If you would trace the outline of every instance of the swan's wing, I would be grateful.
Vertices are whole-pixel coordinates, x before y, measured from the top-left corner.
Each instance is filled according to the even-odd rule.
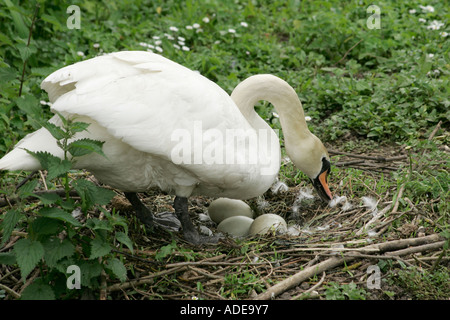
[[[141,51],[114,53],[70,65],[53,73],[43,81],[42,86],[49,94],[53,110],[70,114],[88,116],[105,128],[109,133],[138,150],[167,158],[171,157],[171,151],[179,142],[176,137],[183,133],[194,135],[194,130],[201,126],[202,131],[214,128],[221,130],[228,128],[237,128],[250,129],[249,125],[227,93],[214,83],[199,74],[188,69],[159,55]]]

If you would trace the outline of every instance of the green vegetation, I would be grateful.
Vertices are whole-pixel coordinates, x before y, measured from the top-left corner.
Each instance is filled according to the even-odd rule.
[[[408,156],[394,171],[379,173],[366,169],[333,166],[330,185],[335,192],[357,203],[366,194],[375,197],[381,203],[397,204],[396,211],[387,212],[384,239],[417,236],[419,228],[431,233],[448,234],[450,217],[448,135],[450,97],[449,68],[450,64],[449,15],[445,1],[302,1],[296,0],[176,1],[135,0],[131,1],[70,1],[80,8],[80,28],[69,29],[75,17],[65,1],[29,1],[5,0],[0,2],[0,156],[9,152],[22,137],[44,125],[59,141],[65,155],[63,160],[42,152],[33,153],[46,170],[46,174],[28,177],[29,172],[0,172],[0,236],[0,265],[20,267],[20,281],[27,284],[21,298],[77,298],[89,290],[97,291],[104,279],[122,281],[143,271],[164,272],[154,265],[135,266],[125,259],[125,253],[154,244],[149,259],[163,263],[186,262],[213,258],[225,254],[228,258],[248,262],[253,254],[264,256],[264,250],[271,251],[266,261],[279,261],[278,241],[266,246],[255,242],[237,242],[238,249],[218,248],[204,252],[191,249],[168,235],[158,239],[152,238],[109,205],[115,193],[91,182],[86,175],[71,169],[76,157],[91,152],[101,153],[102,142],[89,140],[68,141],[73,134],[90,128],[74,119],[63,119],[64,127],[58,128],[45,123],[52,115],[47,95],[40,87],[42,80],[52,72],[64,66],[102,54],[122,50],[151,50],[201,73],[230,93],[241,80],[256,73],[272,73],[288,81],[297,92],[309,117],[309,128],[332,149],[358,153],[372,152],[381,155],[387,150],[395,150]],[[423,264],[423,273],[404,264],[389,262],[383,272],[390,275],[381,298],[448,299],[448,274],[431,262]],[[215,272],[222,271],[213,265],[206,278],[222,285],[216,292],[223,298],[240,299],[261,292],[284,276],[271,269],[230,267],[220,283]],[[145,290],[130,289],[127,297],[180,298],[192,296],[182,279],[194,279],[195,294],[214,298],[198,270],[191,275],[177,269],[143,285]],[[318,294],[323,299],[369,299],[373,293],[353,279],[343,282],[326,279],[328,283]],[[279,178],[292,188],[306,185],[305,176],[287,162],[282,165]],[[67,267],[73,264],[84,265],[82,292],[66,290]],[[319,224],[335,210],[310,202],[317,207],[301,217],[311,225]],[[356,212],[336,222],[352,221],[350,234],[324,235],[318,242],[356,237],[353,232],[362,227]],[[280,129],[279,121],[270,104],[261,102],[255,110],[275,128]],[[373,3],[381,9],[380,29],[369,29],[366,22],[373,13],[366,10]],[[279,197],[273,212],[286,216],[295,199],[288,202]],[[0,298],[15,297],[7,288],[0,286]],[[0,279],[14,279],[6,269],[0,269]],[[442,264],[448,266],[448,250],[443,250]],[[415,226],[410,232],[402,228],[406,223]],[[333,156],[334,164],[344,157]],[[17,185],[25,179],[26,183],[16,190]],[[38,192],[43,189],[63,192]]]

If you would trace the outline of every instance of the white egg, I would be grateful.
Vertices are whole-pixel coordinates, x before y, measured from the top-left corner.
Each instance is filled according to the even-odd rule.
[[[274,214],[263,214],[255,219],[250,227],[249,234],[251,236],[259,234],[264,234],[272,230],[283,233],[287,231],[287,225],[285,220],[281,216]]]
[[[219,231],[227,233],[235,237],[244,237],[248,235],[250,227],[254,220],[246,216],[233,216],[227,218],[220,223],[217,227]]]
[[[225,198],[219,198],[213,201],[212,201],[208,209],[208,213],[212,221],[218,224],[228,217],[237,216],[245,216],[253,219],[253,213],[249,205],[244,202],[240,200],[231,199]]]

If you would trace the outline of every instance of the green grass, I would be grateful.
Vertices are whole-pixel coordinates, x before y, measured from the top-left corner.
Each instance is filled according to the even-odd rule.
[[[240,81],[253,74],[272,73],[288,81],[298,93],[307,115],[311,117],[309,128],[329,146],[345,151],[375,151],[382,145],[409,147],[411,166],[406,165],[392,175],[371,174],[357,169],[332,168],[331,182],[340,193],[356,198],[369,194],[392,201],[403,184],[404,195],[399,204],[399,212],[420,211],[420,224],[437,232],[448,230],[450,206],[448,166],[448,126],[450,118],[449,86],[450,42],[446,34],[450,33],[448,8],[443,1],[380,1],[376,3],[381,8],[381,29],[369,29],[365,23],[370,15],[365,11],[372,1],[252,1],[248,0],[226,1],[213,0],[205,1],[70,1],[80,7],[80,29],[67,29],[66,22],[70,15],[66,11],[68,4],[64,1],[29,1],[5,0],[0,3],[0,145],[0,157],[9,151],[25,135],[40,127],[43,121],[50,117],[47,94],[40,89],[40,82],[55,69],[105,53],[123,50],[151,50],[201,73],[230,93]],[[247,271],[242,275],[230,274],[223,292],[224,297],[244,298],[252,289],[263,290],[254,273]],[[400,279],[402,286],[415,285],[414,298],[442,298],[442,291],[420,290],[422,281],[425,289],[439,282],[432,277],[443,277],[437,269],[425,278],[408,269]],[[325,296],[331,298],[364,298],[367,293],[358,288],[331,283]],[[15,194],[14,187],[25,177],[27,173],[1,173],[0,192],[8,197]],[[183,253],[177,259],[195,260],[196,254],[173,243],[161,248],[155,258],[163,260],[171,259],[174,252]],[[282,166],[279,177],[291,187],[307,180],[303,174],[296,171],[290,162]],[[280,129],[279,121],[269,103],[261,102],[256,111],[275,128]],[[37,204],[18,203],[27,213],[36,210]],[[426,140],[440,120],[443,125],[431,141]],[[392,228],[415,219],[406,213]],[[437,31],[429,27],[434,20],[444,23]],[[419,5],[432,5],[434,12],[425,12]],[[34,187],[42,188],[42,183],[38,182]],[[48,180],[50,190],[55,186]],[[0,206],[0,213],[7,212]],[[255,283],[254,289],[247,283]]]

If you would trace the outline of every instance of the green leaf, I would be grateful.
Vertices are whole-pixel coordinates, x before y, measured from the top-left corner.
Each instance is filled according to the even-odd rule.
[[[21,300],[55,300],[55,295],[52,288],[49,284],[45,283],[42,278],[36,278],[33,283],[26,287],[21,296]]]
[[[38,217],[31,222],[30,227],[30,234],[34,236],[44,236],[49,235],[56,234],[60,232],[62,228],[62,222],[59,220],[50,218],[42,217]]]
[[[6,252],[5,253],[1,252],[0,253],[0,265],[12,265],[16,264],[16,257],[14,253]]]
[[[133,254],[133,244],[128,235],[123,232],[116,232],[116,234],[115,235],[117,240],[128,247],[128,248]]]
[[[66,173],[70,170],[72,166],[71,162],[67,160],[63,160],[45,151],[41,151],[35,152],[25,149],[27,152],[38,160],[43,168],[48,171],[48,176],[46,177],[50,180],[62,175]]]
[[[103,142],[86,138],[84,139],[76,140],[69,144],[68,146],[68,150],[74,157],[78,157],[89,154],[93,152],[95,152],[105,157],[106,157],[102,150]]]
[[[80,222],[73,217],[67,212],[59,208],[53,207],[45,207],[39,210],[39,214],[44,217],[55,219],[57,219],[71,224],[77,227],[81,227],[82,225]]]
[[[62,202],[62,198],[56,193],[45,193],[41,194],[32,194],[32,196],[37,198],[41,200],[42,204],[47,205],[53,204],[60,203]]]
[[[24,281],[31,271],[36,267],[38,263],[42,258],[44,254],[44,248],[42,244],[37,241],[33,241],[29,239],[20,239],[14,246],[13,250],[16,256],[16,259],[21,271],[21,276]]]
[[[28,182],[21,186],[18,191],[19,197],[23,199],[29,196],[32,196],[33,194],[34,189],[36,188],[38,184],[38,180],[35,179]]]
[[[103,269],[102,265],[101,265],[97,259],[96,260],[88,261],[82,261],[78,264],[80,268],[81,272],[81,285],[89,287],[93,287],[98,285],[98,281],[94,280],[100,276]]]
[[[73,122],[70,127],[70,131],[73,133],[85,131],[89,127],[90,123],[80,122]]]
[[[82,200],[83,205],[82,206],[82,210],[85,211],[93,205],[96,204],[100,205],[104,205],[108,204],[115,195],[114,191],[98,187],[93,183],[87,180],[73,180],[73,186],[80,196]]]
[[[107,255],[112,249],[110,245],[106,240],[101,237],[97,235],[91,242],[91,253],[89,259],[93,259]]]
[[[65,138],[66,136],[67,138],[67,133],[61,128],[52,123],[48,122],[43,123],[43,127],[47,129],[56,140],[60,140]]]
[[[16,45],[16,47],[19,51],[22,61],[24,61],[28,60],[30,56],[37,52],[37,51],[36,47],[32,46],[28,46],[25,44],[20,43]]]
[[[29,30],[24,22],[22,17],[20,13],[17,12],[17,10],[14,5],[10,0],[4,0],[4,2],[10,11],[11,17],[12,19],[17,32],[18,32],[19,37],[24,39],[28,37],[29,31]]]
[[[124,265],[120,260],[116,258],[111,258],[113,259],[108,259],[105,265],[105,269],[106,268],[112,272],[121,282],[125,281],[127,277],[127,271]]]
[[[0,244],[1,248],[9,239],[14,228],[20,219],[21,215],[18,211],[14,210],[9,210],[5,215],[0,225],[0,229],[3,230],[2,240]]]
[[[22,96],[15,99],[15,101],[20,110],[21,110],[25,113],[30,117],[36,119],[40,119],[42,114],[42,109],[39,104],[38,100],[32,95],[31,94],[27,94]]]
[[[17,75],[17,71],[16,71],[12,68],[0,68],[0,81],[3,82],[7,82],[16,79]]]
[[[91,218],[87,220],[86,226],[89,228],[95,231],[96,230],[104,230],[111,231],[112,229],[112,227],[109,221],[104,220],[100,220],[96,218]]]
[[[63,258],[72,256],[75,252],[75,248],[73,244],[67,239],[61,241],[57,238],[50,238],[43,244],[45,252],[44,256],[45,260],[49,267],[56,267],[58,261]]]

